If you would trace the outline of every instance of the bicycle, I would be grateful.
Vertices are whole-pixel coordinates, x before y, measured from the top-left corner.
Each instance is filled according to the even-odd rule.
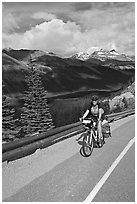
[[[85,131],[82,135],[83,139],[82,147],[80,151],[83,151],[84,156],[89,157],[92,153],[94,147],[98,147],[100,148],[102,147],[104,143],[104,139],[99,141],[98,133],[97,128],[98,123],[97,125],[97,123],[92,120],[94,119],[89,118],[82,120],[82,123],[84,127]]]

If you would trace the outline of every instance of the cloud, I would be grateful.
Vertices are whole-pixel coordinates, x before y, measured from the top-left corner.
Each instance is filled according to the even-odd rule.
[[[134,4],[132,3],[113,3],[115,2],[111,3],[113,4],[101,3],[96,4],[96,3],[92,4],[92,9],[82,12],[75,12],[71,15],[71,19],[81,26],[81,27],[83,31],[87,30],[88,36],[90,35],[91,39],[89,41],[89,45],[102,47],[107,49],[111,49],[113,44],[115,43],[115,45],[119,52],[123,52],[134,53],[134,51],[133,46],[129,46],[134,44],[135,38],[135,17]]]
[[[77,51],[78,44],[80,43],[81,36],[80,27],[73,22],[69,22],[65,23],[61,20],[57,19],[55,19],[49,22],[45,22],[32,28],[30,29],[32,30],[27,31],[23,34],[13,34],[9,35],[5,34],[3,36],[3,47],[6,47],[9,43],[9,47],[13,47],[14,49],[25,48],[34,49],[38,49],[48,51],[52,51],[57,53],[61,55],[67,55],[73,53]]]
[[[3,33],[2,36],[2,48],[6,48],[9,47],[14,49],[18,48],[16,49],[21,49],[21,47],[19,47],[20,43],[22,40],[22,34],[12,33],[8,34],[10,33]]]
[[[29,14],[27,11],[27,19],[24,13],[20,19],[21,24],[20,22],[20,27],[23,28],[20,33],[15,32],[10,33],[5,30],[3,34],[3,47],[11,47],[15,49],[25,48],[30,49],[37,49],[47,51],[51,51],[63,56],[68,56],[80,51],[90,51],[101,48],[108,49],[116,48],[119,53],[134,54],[135,40],[135,18],[134,3],[126,3],[122,4],[111,2],[113,3],[100,3],[98,4],[94,3],[90,3],[91,7],[87,8],[87,3],[84,8],[83,3],[78,5],[78,4],[69,3],[69,12],[63,13],[62,8],[61,10],[53,14],[51,4],[48,4],[50,9],[50,13],[47,12],[41,9],[42,10],[38,12],[34,11]],[[7,23],[12,26],[7,27],[11,30],[15,30],[19,23],[14,18],[13,23]],[[59,20],[59,16],[63,16],[63,18]],[[64,2],[63,7],[66,5]],[[73,4],[73,9],[71,9]],[[66,20],[64,21],[65,16]],[[78,6],[74,6],[75,4]],[[56,8],[57,11],[57,5]]]
[[[12,32],[15,30],[13,29],[19,28],[18,22],[17,21],[12,13],[8,12],[4,9],[4,7],[3,5],[2,12],[2,31],[7,33]]]
[[[56,19],[56,15],[50,13],[42,12],[38,12],[34,13],[31,17],[31,18],[38,19],[43,19],[47,21],[54,19]]]
[[[116,7],[120,4],[118,3],[111,2],[116,6],[111,6],[111,4],[109,3],[98,3],[100,6],[98,6],[97,7],[97,3],[94,3],[96,6],[93,10],[93,6],[92,5],[92,9],[85,11],[81,12],[75,12],[71,13],[71,19],[81,25],[83,29],[90,29],[94,28],[99,29],[101,28],[99,26],[103,27],[104,25],[117,24],[123,24],[127,19],[127,24],[131,25],[128,23],[133,22],[134,24],[134,17],[135,19],[134,12],[135,14],[134,8],[135,10],[134,4],[130,3],[125,6],[121,7]],[[110,6],[105,6],[105,5],[109,5]],[[121,2],[120,6],[122,4]]]
[[[71,3],[71,6],[75,9],[73,10],[79,11],[92,9],[91,8],[92,5],[91,2],[76,2],[74,3],[75,2]]]

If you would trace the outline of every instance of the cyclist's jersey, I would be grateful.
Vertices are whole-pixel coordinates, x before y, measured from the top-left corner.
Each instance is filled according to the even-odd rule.
[[[104,111],[98,104],[97,106],[93,107],[95,106],[92,106],[88,108],[89,112],[88,117],[90,117],[94,119],[96,122],[98,119],[100,110],[102,113],[101,121],[102,120],[104,119]]]
[[[97,106],[94,107],[93,105],[90,109],[91,116],[92,115],[98,117],[99,115],[99,107]]]

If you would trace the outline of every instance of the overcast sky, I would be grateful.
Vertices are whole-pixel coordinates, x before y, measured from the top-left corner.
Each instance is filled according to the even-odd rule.
[[[3,16],[2,20],[3,30],[2,38],[3,42],[2,44],[3,48],[8,47],[15,49],[25,48],[30,49],[35,49],[54,52],[62,56],[68,56],[81,51],[88,51],[92,52],[97,49],[101,48],[110,50],[111,49],[115,49],[119,52],[131,55],[134,55],[135,43],[135,4],[132,2],[115,2],[117,3],[109,2],[97,2],[93,3],[87,2],[67,2],[63,3],[53,2],[44,2],[40,3],[34,2],[19,2],[21,3],[13,2],[5,2],[3,5]]]

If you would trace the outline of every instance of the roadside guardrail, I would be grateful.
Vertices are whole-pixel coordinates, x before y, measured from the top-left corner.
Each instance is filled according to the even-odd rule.
[[[11,142],[9,143],[2,144],[2,162],[8,161],[7,162],[15,160],[26,156],[32,154],[38,149],[42,149],[54,144],[57,142],[61,141],[70,137],[74,136],[74,135],[82,133],[84,130],[82,125],[81,122],[77,122],[77,123],[72,124],[57,128],[47,131],[49,132],[39,134],[32,136],[20,139],[21,140]],[[110,122],[115,121],[119,119],[130,115],[135,114],[135,109],[133,110],[125,111],[118,113],[111,114],[107,115],[109,123]]]

